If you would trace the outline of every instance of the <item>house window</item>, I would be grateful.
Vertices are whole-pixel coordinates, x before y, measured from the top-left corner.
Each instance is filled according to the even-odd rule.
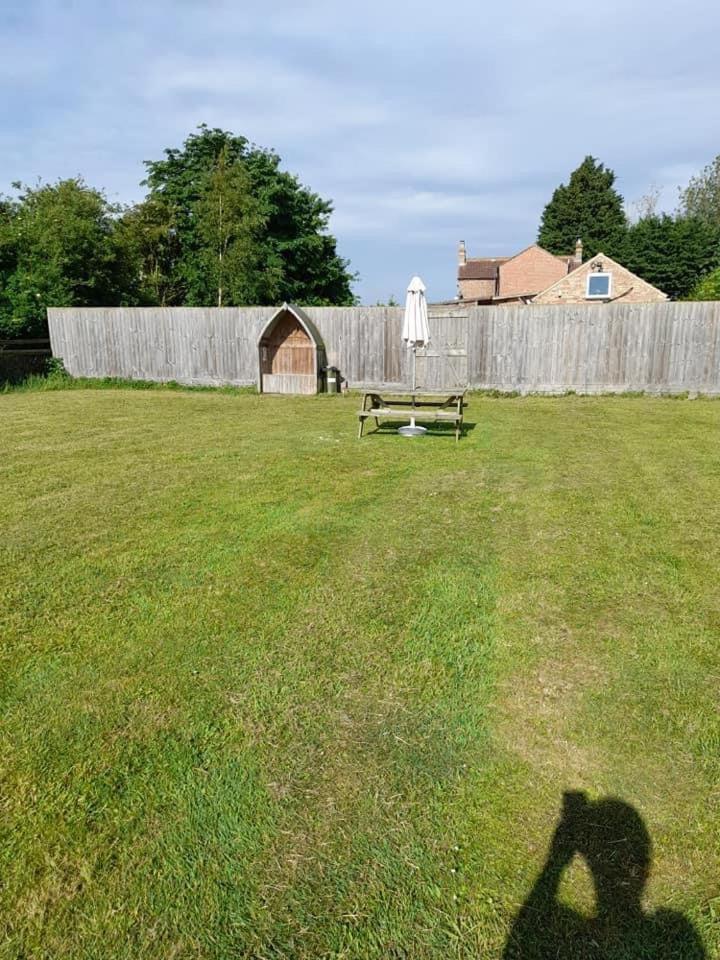
[[[588,274],[587,279],[586,298],[591,299],[595,298],[599,299],[606,299],[610,297],[611,293],[611,274],[603,272],[595,272]]]

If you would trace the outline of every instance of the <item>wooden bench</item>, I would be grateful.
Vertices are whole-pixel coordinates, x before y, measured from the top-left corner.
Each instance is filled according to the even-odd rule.
[[[464,401],[464,391],[458,393],[418,391],[392,392],[383,391],[383,393],[368,392],[364,395],[362,409],[358,412],[359,424],[358,438],[362,437],[366,419],[373,418],[378,429],[382,420],[400,421],[413,417],[415,421],[434,422],[447,422],[455,424],[455,438],[458,442],[462,430]]]

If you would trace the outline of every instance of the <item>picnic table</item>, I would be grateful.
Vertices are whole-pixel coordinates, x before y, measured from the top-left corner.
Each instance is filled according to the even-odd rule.
[[[365,423],[368,418],[374,418],[378,429],[382,420],[391,420],[396,421],[414,417],[415,421],[436,422],[449,422],[455,424],[455,438],[457,443],[462,429],[465,390],[447,391],[382,389],[364,392],[362,409],[358,412],[359,424],[358,438],[362,437]]]

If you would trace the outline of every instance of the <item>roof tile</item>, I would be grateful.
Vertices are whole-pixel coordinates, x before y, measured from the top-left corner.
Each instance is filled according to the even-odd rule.
[[[466,263],[459,266],[458,273],[458,279],[465,280],[494,279],[497,277],[498,267],[510,258],[505,257],[503,258],[476,258],[468,259]]]

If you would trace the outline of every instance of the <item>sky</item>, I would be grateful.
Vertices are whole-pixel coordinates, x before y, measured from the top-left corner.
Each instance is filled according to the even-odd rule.
[[[720,153],[720,59],[717,52],[720,6],[715,0],[633,0],[581,3],[576,0],[506,0],[502,3],[372,0],[341,2],[138,0],[0,1],[0,192],[10,192],[13,180],[30,183],[80,175],[115,201],[130,203],[142,197],[143,160],[161,158],[164,148],[178,146],[201,123],[221,127],[279,153],[286,168],[335,206],[330,228],[359,278],[355,289],[364,304],[402,298],[411,275],[420,274],[433,301],[456,295],[457,243],[464,238],[470,256],[509,255],[535,241],[542,209],[556,187],[590,153],[617,172],[617,186],[629,208],[653,187],[660,191],[662,208],[675,209],[678,188]]]

